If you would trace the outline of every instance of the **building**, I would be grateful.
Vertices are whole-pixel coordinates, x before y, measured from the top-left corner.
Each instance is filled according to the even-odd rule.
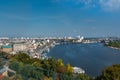
[[[12,46],[10,45],[2,45],[1,47],[1,51],[8,53],[12,51]]]
[[[84,74],[86,72],[84,70],[78,67],[72,67],[75,74]]]
[[[13,44],[13,51],[17,51],[15,52],[22,51],[26,51],[27,49],[27,45],[25,44],[20,43],[22,44]]]

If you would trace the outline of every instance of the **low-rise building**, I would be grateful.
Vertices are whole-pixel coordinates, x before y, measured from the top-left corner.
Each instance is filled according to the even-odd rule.
[[[13,44],[13,51],[17,51],[15,52],[22,51],[26,51],[27,49],[27,48],[26,44]]]
[[[6,52],[8,53],[12,51],[12,46],[10,45],[2,45],[1,47],[1,51]]]
[[[86,72],[84,70],[78,67],[72,67],[75,74],[84,74]]]

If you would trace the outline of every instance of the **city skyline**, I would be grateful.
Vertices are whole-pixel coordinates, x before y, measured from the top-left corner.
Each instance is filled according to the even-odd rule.
[[[39,37],[43,37],[48,36],[46,37],[53,36],[57,37],[62,36],[77,36],[79,35],[87,37],[98,37],[115,36],[120,37],[120,32],[119,34],[120,26],[120,0],[0,0],[0,29],[0,36],[16,37],[19,36]]]

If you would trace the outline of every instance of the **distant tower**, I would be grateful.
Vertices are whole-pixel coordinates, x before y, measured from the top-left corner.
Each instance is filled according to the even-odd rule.
[[[33,44],[37,41],[33,40],[32,43]]]
[[[84,37],[79,35],[78,37],[77,35],[78,42],[83,42],[81,41],[85,38]]]
[[[82,40],[85,38],[82,36],[81,39]]]

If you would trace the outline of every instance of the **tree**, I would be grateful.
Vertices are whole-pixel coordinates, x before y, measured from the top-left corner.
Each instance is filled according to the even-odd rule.
[[[113,65],[104,69],[102,72],[102,75],[98,78],[105,80],[120,80],[120,64],[115,64],[117,65]]]
[[[50,59],[49,57],[48,62],[50,66],[50,70],[52,71],[56,71],[57,67],[57,63],[55,59],[51,58]]]
[[[57,72],[59,73],[63,73],[63,75],[66,71],[66,70],[65,66],[62,66],[58,65],[57,68]]]
[[[14,61],[22,62],[22,63],[26,64],[30,63],[30,59],[29,55],[28,55],[24,53],[20,52],[15,55],[14,56],[11,60]]]
[[[78,79],[83,80],[90,80],[90,77],[85,74],[78,74],[77,77]]]
[[[0,50],[0,58],[6,58],[7,60],[7,57],[8,53],[2,52]],[[9,55],[10,55],[10,54],[9,53]]]
[[[13,80],[23,80],[22,76],[19,74],[17,74]]]
[[[20,71],[23,65],[21,62],[14,61],[9,64],[9,68],[12,69],[18,73],[20,73]]]
[[[73,69],[69,63],[66,65],[66,72],[69,74],[73,74]]]
[[[3,79],[1,80],[9,80],[9,77],[3,77]]]
[[[63,61],[62,63],[62,59],[58,59],[57,64],[58,62],[58,66],[64,66]]]
[[[60,73],[65,73],[66,71],[66,69],[62,61],[62,59],[58,59],[57,64],[57,72]]]
[[[104,45],[107,46],[108,46],[120,48],[120,41],[111,41],[107,44]]]
[[[22,69],[21,70],[21,74],[25,80],[30,79],[28,78],[33,78],[39,80],[43,77],[43,72],[40,70],[41,69],[30,65],[24,65]]]
[[[35,58],[29,60],[31,61],[30,64],[32,64],[34,66],[38,67],[42,67],[41,61],[39,59]]]
[[[36,80],[38,79],[30,78],[27,80]]]
[[[0,70],[3,66],[4,62],[1,60],[0,61]]]

